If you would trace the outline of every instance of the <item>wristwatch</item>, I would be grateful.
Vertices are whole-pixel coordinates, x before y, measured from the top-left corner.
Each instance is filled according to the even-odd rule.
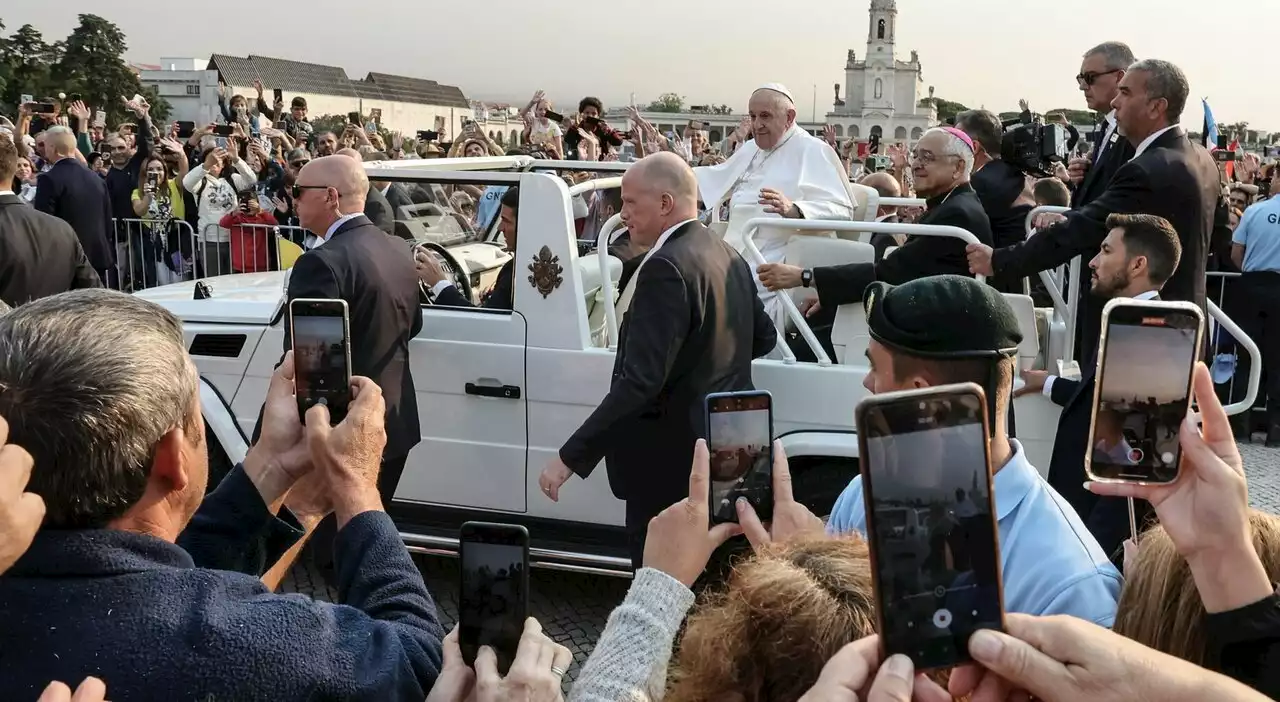
[[[813,281],[813,269],[804,269],[801,274],[801,283],[804,288],[811,288]]]

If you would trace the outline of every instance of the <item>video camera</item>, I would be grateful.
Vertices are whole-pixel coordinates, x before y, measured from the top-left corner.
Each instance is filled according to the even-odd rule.
[[[1023,110],[1017,119],[1001,122],[1004,129],[1001,152],[1002,160],[1029,174],[1042,177],[1052,176],[1054,163],[1066,162],[1071,146],[1067,131],[1061,124],[1045,124],[1041,115],[1035,115],[1028,110]]]

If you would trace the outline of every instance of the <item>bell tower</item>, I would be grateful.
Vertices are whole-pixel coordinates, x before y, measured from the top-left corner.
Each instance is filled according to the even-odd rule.
[[[870,17],[867,51],[867,60],[882,59],[889,61],[891,65],[894,58],[897,10],[895,0],[871,0],[869,13]]]

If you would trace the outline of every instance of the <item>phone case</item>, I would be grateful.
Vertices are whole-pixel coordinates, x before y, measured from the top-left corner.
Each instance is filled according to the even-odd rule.
[[[1092,470],[1092,454],[1095,443],[1095,433],[1098,407],[1100,402],[1109,326],[1111,314],[1117,307],[1138,307],[1164,311],[1175,310],[1193,313],[1199,321],[1195,341],[1195,349],[1202,348],[1205,328],[1205,320],[1203,312],[1196,304],[1184,301],[1138,300],[1131,298],[1113,298],[1104,307],[1101,324],[1101,330],[1094,372],[1094,390],[1092,402],[1088,440],[1086,447],[1084,465],[1086,475],[1090,481],[1101,482],[1146,484],[1145,481],[1137,481],[1121,478],[1108,478],[1096,475]],[[1188,398],[1193,399],[1192,389],[1194,370],[1188,374]],[[1198,352],[1193,358],[1199,358]]]
[[[871,409],[917,399],[929,399],[962,393],[977,395],[983,408],[988,407],[983,389],[975,383],[965,383],[872,395],[861,401],[855,409],[855,424],[859,446],[859,456],[869,456],[866,432],[861,429],[869,423],[867,417]],[[865,462],[860,461],[865,524],[872,578],[872,583],[877,631],[885,631],[884,615],[881,606],[883,599],[879,578],[877,538],[874,527],[872,494],[874,490]],[[1000,539],[997,516],[994,507],[994,491],[992,471],[987,470],[987,493],[992,499],[993,532],[996,551],[1000,553]],[[1001,629],[1006,629],[1004,620],[1003,563],[997,558],[997,585],[1001,604]],[[984,451],[990,462],[990,443],[989,418],[984,410],[982,414],[982,431]],[[963,660],[928,668],[918,668],[917,672],[925,670],[946,668],[970,660],[966,655]],[[907,652],[884,651],[883,639],[880,648],[887,655]]]

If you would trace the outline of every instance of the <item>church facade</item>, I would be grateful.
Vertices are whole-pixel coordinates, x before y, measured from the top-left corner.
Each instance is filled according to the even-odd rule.
[[[933,97],[933,87],[925,88],[921,64],[917,51],[911,51],[909,60],[898,59],[895,46],[897,11],[895,0],[871,0],[866,55],[860,61],[853,50],[848,51],[843,97],[840,84],[836,84],[833,110],[826,115],[826,122],[834,126],[838,138],[867,141],[872,134],[879,134],[881,144],[914,143],[925,130],[937,123],[937,111],[931,101],[922,107],[920,101]]]

